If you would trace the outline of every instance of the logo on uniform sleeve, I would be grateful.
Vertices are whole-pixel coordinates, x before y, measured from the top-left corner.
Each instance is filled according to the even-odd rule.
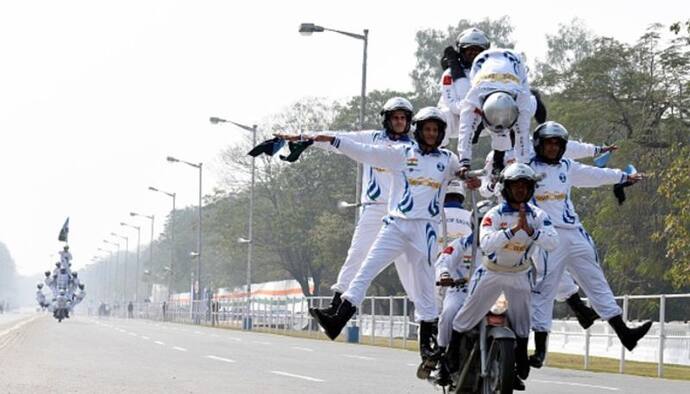
[[[492,226],[492,221],[491,217],[487,216],[485,216],[482,222],[482,226],[484,227],[488,227]]]
[[[439,171],[442,172],[445,170],[445,165],[442,163],[441,162],[437,163],[437,166],[436,166]]]
[[[442,253],[445,254],[452,254],[454,252],[454,248],[451,246],[449,246],[445,248]]]
[[[452,79],[451,75],[444,75],[443,78],[443,85],[452,85]]]
[[[563,183],[565,183],[567,178],[566,179],[566,175],[564,173],[560,173],[559,176],[559,180]]]

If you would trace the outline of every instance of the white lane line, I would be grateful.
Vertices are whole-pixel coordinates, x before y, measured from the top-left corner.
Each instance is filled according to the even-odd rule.
[[[407,366],[412,367],[418,367],[419,365],[420,364],[408,363]]]
[[[5,330],[1,331],[0,332],[0,337],[4,336],[10,333],[11,332],[19,329],[26,324],[35,320],[39,319],[41,317],[39,314],[38,316],[34,316],[27,319],[23,320],[11,327]]]
[[[298,350],[302,351],[313,352],[313,349],[303,347],[299,347],[293,346],[292,349]]]
[[[314,382],[324,382],[324,380],[307,376],[299,375],[281,371],[269,371],[272,373],[278,375],[296,378]]]
[[[186,349],[181,347],[173,346],[172,348],[175,350],[186,352],[188,350]]]
[[[163,342],[159,341],[154,341],[155,344],[161,345],[165,345]]]
[[[133,332],[132,332],[127,333],[131,336],[137,336],[137,334]]]
[[[214,360],[221,361],[229,363],[235,363],[235,360],[225,358],[212,355],[207,355],[206,358]]]
[[[234,337],[226,337],[227,339],[232,340],[237,342],[241,342],[242,340],[242,339]]]
[[[566,382],[547,380],[533,379],[529,379],[529,381],[533,382],[549,384],[564,385],[574,386],[605,390],[612,391],[619,391],[620,389],[615,387],[596,385],[587,384],[579,383]]]
[[[192,333],[197,334],[203,334],[199,331],[195,331]]]
[[[145,340],[149,340],[150,338],[146,336],[142,336],[141,338]]]
[[[252,343],[263,345],[270,345],[270,343],[269,342],[259,341],[252,341]]]
[[[215,337],[219,337],[219,335],[217,334],[213,334],[210,336]]]
[[[355,359],[365,360],[369,360],[370,361],[375,360],[375,358],[364,356],[354,355],[350,355],[346,354],[342,356]]]

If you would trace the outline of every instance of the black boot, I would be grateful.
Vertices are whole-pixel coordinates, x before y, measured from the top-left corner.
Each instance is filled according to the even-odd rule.
[[[652,322],[648,321],[636,328],[629,328],[622,319],[622,315],[618,315],[608,320],[608,322],[614,330],[622,343],[630,352],[636,347],[639,340],[646,335],[650,328],[651,328]]]
[[[450,372],[447,363],[447,359],[445,353],[445,349],[440,347],[442,354],[439,360],[439,369],[437,377],[434,383],[440,386],[445,387],[451,385],[452,381],[450,377]]]
[[[514,376],[513,389],[516,391],[525,391],[526,389],[526,387],[523,381],[516,375]]]
[[[516,366],[516,375],[523,380],[527,378],[529,374],[530,370],[530,363],[528,359],[528,352],[527,347],[529,338],[525,338],[517,337],[516,340],[515,358]]]
[[[453,330],[451,336],[451,338],[444,356],[445,357],[446,365],[450,374],[456,373],[459,371],[460,359],[460,350],[462,335],[464,335],[457,331]]]
[[[330,304],[328,308],[309,308],[309,313],[316,319],[315,312],[318,309],[322,314],[331,315],[335,314],[342,301],[341,298],[342,293],[338,292],[335,292]]]
[[[542,367],[546,356],[548,332],[540,332],[538,331],[534,333],[535,345],[535,353],[529,357],[529,364],[533,367],[538,369]]]
[[[435,368],[440,354],[437,349],[435,337],[436,337],[438,327],[436,322],[430,322],[420,321],[419,341],[420,356],[422,360],[417,371],[417,377],[420,379],[427,379]]]
[[[351,304],[348,300],[343,300],[334,315],[329,315],[321,313],[317,308],[314,312],[314,317],[320,326],[324,329],[326,334],[331,340],[335,340],[350,319],[356,311],[356,307]]]
[[[595,320],[599,319],[599,315],[591,308],[584,304],[578,293],[576,293],[567,298],[566,302],[570,308],[574,313],[580,325],[585,329],[589,328],[593,324]]]

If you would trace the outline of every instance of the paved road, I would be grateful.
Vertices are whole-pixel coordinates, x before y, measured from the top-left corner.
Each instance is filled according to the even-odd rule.
[[[413,352],[385,348],[202,327],[137,320],[101,320],[85,317],[76,317],[59,324],[46,315],[26,315],[3,326],[0,320],[0,392],[17,393],[53,392],[72,393],[192,393],[196,392],[223,393],[436,393],[432,386],[414,377],[418,356]],[[636,393],[653,394],[690,392],[690,383],[619,375],[590,373],[546,368],[533,373],[528,382],[528,393]]]

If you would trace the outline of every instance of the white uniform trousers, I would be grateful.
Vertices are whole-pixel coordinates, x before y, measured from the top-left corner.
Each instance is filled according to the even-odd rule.
[[[434,223],[424,220],[410,220],[388,217],[384,225],[375,240],[365,260],[342,297],[354,305],[359,307],[366,296],[366,292],[374,278],[392,262],[396,260],[396,268],[402,284],[409,298],[415,305],[415,321],[435,321],[438,316],[438,309],[436,300],[435,271],[434,264],[437,254],[437,229]]]
[[[607,320],[622,313],[621,309],[616,302],[613,294],[601,268],[593,241],[587,232],[581,226],[574,228],[557,228],[560,240],[558,247],[546,255],[545,265],[547,272],[543,280],[536,285],[532,299],[533,317],[533,330],[550,332],[553,316],[553,302],[559,290],[564,270],[568,270],[589,299],[593,308],[603,320]]]
[[[523,338],[528,338],[530,330],[530,305],[531,291],[530,278],[531,274],[529,270],[515,273],[492,271],[481,265],[474,273],[469,285],[469,294],[463,306],[456,315],[453,322],[453,330],[460,332],[467,332],[477,325],[488,313],[503,291],[508,302],[507,317],[516,336]]]

